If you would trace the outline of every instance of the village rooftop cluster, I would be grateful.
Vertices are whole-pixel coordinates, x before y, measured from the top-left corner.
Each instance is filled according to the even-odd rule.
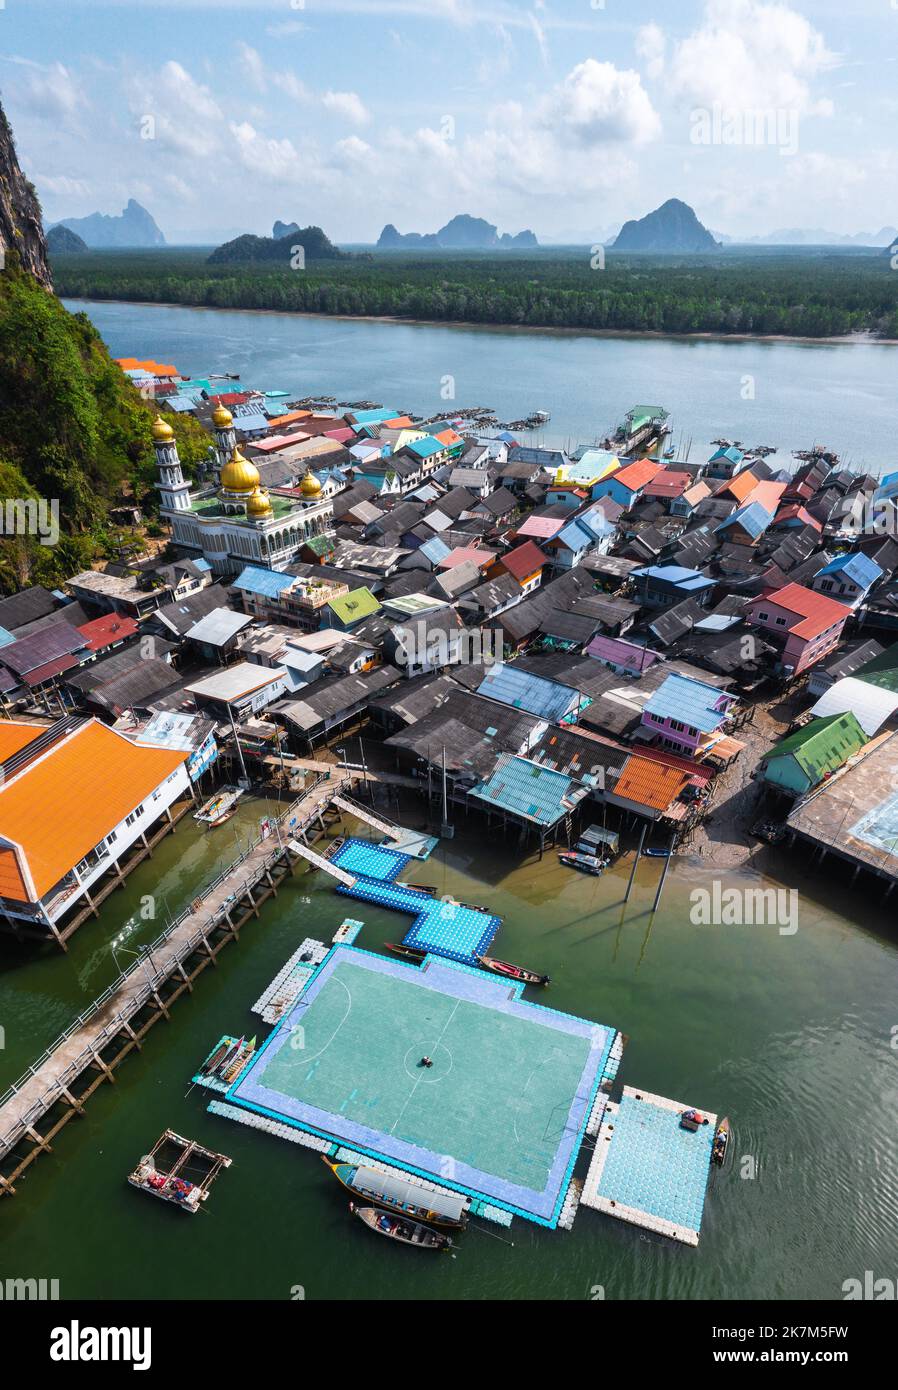
[[[665,455],[666,411],[636,406],[611,438],[568,451],[522,443],[508,431],[482,432],[461,416],[422,421],[396,404],[348,408],[181,377],[175,366],[124,358],[119,364],[158,407],[153,432],[162,520],[171,531],[167,547],[76,574],[57,592],[35,586],[0,602],[0,925],[19,934],[65,939],[220,774],[290,787],[297,760],[328,749],[342,758],[358,733],[435,803],[444,784],[449,814],[513,826],[541,850],[596,817],[622,828],[642,826],[659,845],[681,845],[709,815],[735,765],[752,786],[770,838],[798,837],[893,885],[895,876],[898,673],[898,547],[891,527],[858,525],[858,517],[888,517],[898,478],[859,474],[819,448],[785,471],[728,443],[693,464]],[[188,480],[178,454],[179,420],[189,412],[209,430],[209,458]],[[770,716],[785,695],[794,709],[786,728]],[[118,518],[138,527],[143,518],[123,500]]]

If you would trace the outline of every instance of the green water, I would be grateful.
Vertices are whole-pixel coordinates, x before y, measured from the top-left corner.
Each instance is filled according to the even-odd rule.
[[[0,1277],[58,1277],[63,1298],[287,1298],[300,1285],[308,1299],[584,1299],[600,1284],[607,1299],[838,1299],[845,1278],[893,1272],[896,1201],[896,1054],[889,1045],[895,1014],[893,921],[863,889],[853,898],[834,873],[812,880],[798,863],[789,866],[789,882],[800,889],[798,932],[789,937],[770,927],[699,927],[689,921],[689,891],[711,880],[709,869],[683,859],[671,874],[659,913],[648,915],[661,863],[644,859],[627,910],[621,905],[629,864],[597,880],[575,875],[547,856],[541,866],[472,825],[407,876],[493,909],[505,919],[495,946],[500,955],[551,973],[552,985],[539,1001],[617,1027],[630,1037],[618,1080],[732,1117],[734,1162],[712,1179],[698,1250],[667,1243],[583,1208],[571,1232],[549,1232],[517,1220],[509,1235],[468,1230],[455,1258],[426,1259],[378,1240],[347,1215],[345,1195],[312,1152],[209,1115],[202,1091],[187,1093],[191,1072],[222,1033],[265,1032],[248,1009],[305,935],[329,939],[351,906],[316,871],[296,876],[209,968],[117,1073],[116,1085],[103,1087],[20,1182],[16,1197],[0,1201]],[[155,894],[160,918],[179,911],[253,830],[265,807],[256,800],[217,833],[183,823],[74,938],[69,956],[0,943],[1,1087],[7,1085],[116,974],[112,942],[128,949],[154,936],[165,921],[140,921],[141,899]],[[128,1188],[125,1175],[166,1126],[232,1155],[203,1213],[191,1218]],[[357,944],[373,949],[398,936],[405,918],[356,903],[366,926]],[[775,885],[787,864],[771,850],[767,868]],[[404,818],[420,825],[418,807]]]

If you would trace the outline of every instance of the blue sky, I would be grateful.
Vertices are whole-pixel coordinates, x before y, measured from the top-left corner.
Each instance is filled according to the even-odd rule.
[[[433,231],[457,211],[484,216],[507,232],[530,227],[543,239],[604,236],[673,195],[686,199],[713,230],[741,237],[789,227],[819,227],[848,234],[898,223],[898,157],[894,133],[898,102],[898,0],[676,0],[303,0],[0,0],[0,92],[15,132],[21,162],[39,190],[47,221],[96,211],[117,212],[132,195],[150,209],[170,241],[215,240],[243,231],[269,232],[273,218],[319,223],[335,240],[374,240],[387,220],[406,230]]]

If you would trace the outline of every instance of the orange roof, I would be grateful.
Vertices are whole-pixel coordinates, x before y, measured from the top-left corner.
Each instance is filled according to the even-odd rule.
[[[141,360],[131,357],[114,359],[123,371],[142,370],[154,376],[165,376],[176,377],[181,375],[174,365],[160,364],[151,359]]]
[[[438,441],[448,446],[461,442],[461,437],[453,428],[448,428],[434,435]]]
[[[746,469],[729,480],[717,489],[715,496],[724,496],[728,494],[741,504],[758,485],[758,479],[750,469]]]
[[[664,466],[648,459],[643,459],[626,466],[611,475],[611,480],[616,483],[621,483],[625,486],[635,491],[641,488],[665,471]]]
[[[410,417],[403,415],[383,422],[385,428],[395,429],[413,428],[413,422]]]
[[[30,743],[48,728],[48,724],[37,724],[2,720],[0,724],[0,762],[4,762]]]
[[[786,489],[786,484],[770,480],[765,480],[757,483],[744,500],[744,506],[758,503],[771,514],[775,512],[779,505],[782,495]]]
[[[632,754],[626,761],[614,790],[614,795],[663,812],[691,780],[689,774],[678,768],[663,765],[653,760]]]
[[[280,416],[269,419],[269,426],[282,426],[286,424],[295,422],[301,419],[306,419],[311,417],[312,411],[303,409],[292,411]]]
[[[184,761],[188,753],[138,746],[93,719],[62,740],[0,788],[0,838],[19,844],[30,873],[37,898],[41,898]],[[20,900],[35,900],[26,888],[15,851],[0,848],[0,895]]]

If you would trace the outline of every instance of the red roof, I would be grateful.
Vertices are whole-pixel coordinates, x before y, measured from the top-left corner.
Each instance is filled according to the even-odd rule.
[[[823,530],[821,523],[815,518],[802,506],[791,504],[777,511],[774,521],[774,525],[793,519],[799,520],[805,525],[810,525],[819,532]]]
[[[648,483],[644,490],[644,496],[667,497],[678,497],[688,490],[693,481],[692,475],[686,472],[669,469],[665,469],[663,474]]]
[[[661,473],[665,471],[664,466],[648,459],[642,459],[621,469],[610,476],[610,481],[622,484],[633,491],[638,491],[644,487]]]
[[[476,547],[459,547],[454,549],[438,563],[438,570],[450,570],[467,561],[471,561],[480,568],[485,568],[496,559],[494,552]]]
[[[116,644],[133,636],[138,632],[138,623],[130,617],[109,614],[90,621],[78,627],[78,631],[87,639],[88,650],[98,651],[108,646]]]
[[[231,392],[212,396],[209,399],[213,405],[217,406],[222,405],[228,408],[234,405],[242,404],[258,397],[258,393],[252,392]]]
[[[844,623],[850,611],[845,605],[793,582],[777,590],[771,595],[763,594],[750,605],[753,610],[766,601],[795,615],[801,619],[788,631],[805,638],[812,638],[820,634],[840,621]]]
[[[548,562],[546,556],[533,541],[527,541],[501,557],[501,563],[507,572],[520,582],[528,578],[544,567]]]

